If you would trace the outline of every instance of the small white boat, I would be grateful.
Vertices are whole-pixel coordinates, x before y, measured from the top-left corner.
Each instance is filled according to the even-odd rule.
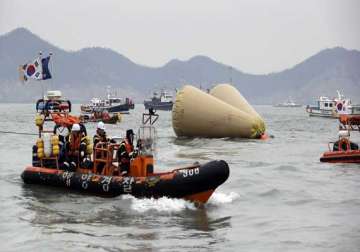
[[[316,106],[312,106],[308,105],[307,104],[306,111],[311,116],[327,117],[334,118],[338,118],[340,114],[355,115],[360,115],[360,104],[358,105],[353,105],[350,100],[351,99],[347,98],[338,91],[337,90],[338,96],[339,97],[332,98],[332,99],[325,96],[320,96],[317,102]]]
[[[126,112],[130,110],[130,109],[134,109],[134,104],[132,100],[128,98],[126,98],[124,102],[121,98],[112,96],[110,92],[110,88],[108,86],[107,92],[107,96],[105,99],[94,97],[96,98],[92,98],[89,104],[82,104],[81,107],[81,112],[86,113],[100,112],[105,110],[110,113],[122,112]]]
[[[278,107],[300,107],[303,105],[295,103],[291,98],[290,96],[288,99],[288,100],[282,103],[280,103],[273,106]]]

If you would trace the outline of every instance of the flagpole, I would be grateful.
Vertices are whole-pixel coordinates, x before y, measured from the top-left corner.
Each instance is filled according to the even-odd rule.
[[[42,96],[42,97],[45,101],[45,84],[41,81]],[[42,64],[42,57],[42,53],[40,50],[39,52],[39,63]],[[41,64],[41,69],[42,67],[42,66]]]
[[[50,60],[51,70],[51,71],[49,72],[54,73],[53,60],[52,55],[53,57],[53,53],[51,51],[49,54],[50,59],[48,60]],[[54,85],[53,78],[53,74],[52,77],[51,76],[50,81],[51,86],[49,85],[50,86],[50,90],[52,85],[53,87]]]

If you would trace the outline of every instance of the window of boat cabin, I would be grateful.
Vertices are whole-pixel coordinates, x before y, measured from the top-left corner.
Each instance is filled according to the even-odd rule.
[[[325,103],[324,106],[327,107],[328,107],[328,103]]]
[[[333,103],[329,103],[329,107],[333,107]]]

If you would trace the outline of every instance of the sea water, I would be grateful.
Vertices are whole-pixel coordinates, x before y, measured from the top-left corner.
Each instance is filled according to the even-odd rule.
[[[197,161],[203,163],[216,159],[222,159],[228,162],[230,169],[230,178],[214,192],[207,204],[199,208],[192,203],[181,199],[138,199],[128,195],[111,198],[102,198],[45,186],[24,185],[19,175],[26,166],[31,164],[31,151],[37,135],[0,134],[0,251],[202,251],[360,251],[360,164],[328,164],[319,162],[320,155],[327,150],[327,141],[336,140],[338,120],[309,117],[303,108],[276,108],[269,106],[254,107],[265,119],[268,133],[274,137],[266,141],[237,139],[177,139],[171,127],[171,112],[159,112],[160,117],[156,125],[158,134],[155,170],[163,171],[191,164]],[[33,104],[0,104],[0,131],[12,131],[36,134]],[[128,115],[124,115],[119,125],[106,125],[109,136],[124,136],[126,129],[132,128],[137,131],[145,107],[137,103],[135,110]],[[86,124],[88,131],[93,136],[96,124]],[[359,143],[358,132],[353,132],[354,140]],[[75,106],[75,111],[79,112],[79,106]]]

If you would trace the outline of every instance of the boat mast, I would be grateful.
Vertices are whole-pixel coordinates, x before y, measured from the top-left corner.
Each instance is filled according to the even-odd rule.
[[[107,99],[110,100],[111,94],[110,95],[110,90],[111,86],[109,84],[107,87]]]

